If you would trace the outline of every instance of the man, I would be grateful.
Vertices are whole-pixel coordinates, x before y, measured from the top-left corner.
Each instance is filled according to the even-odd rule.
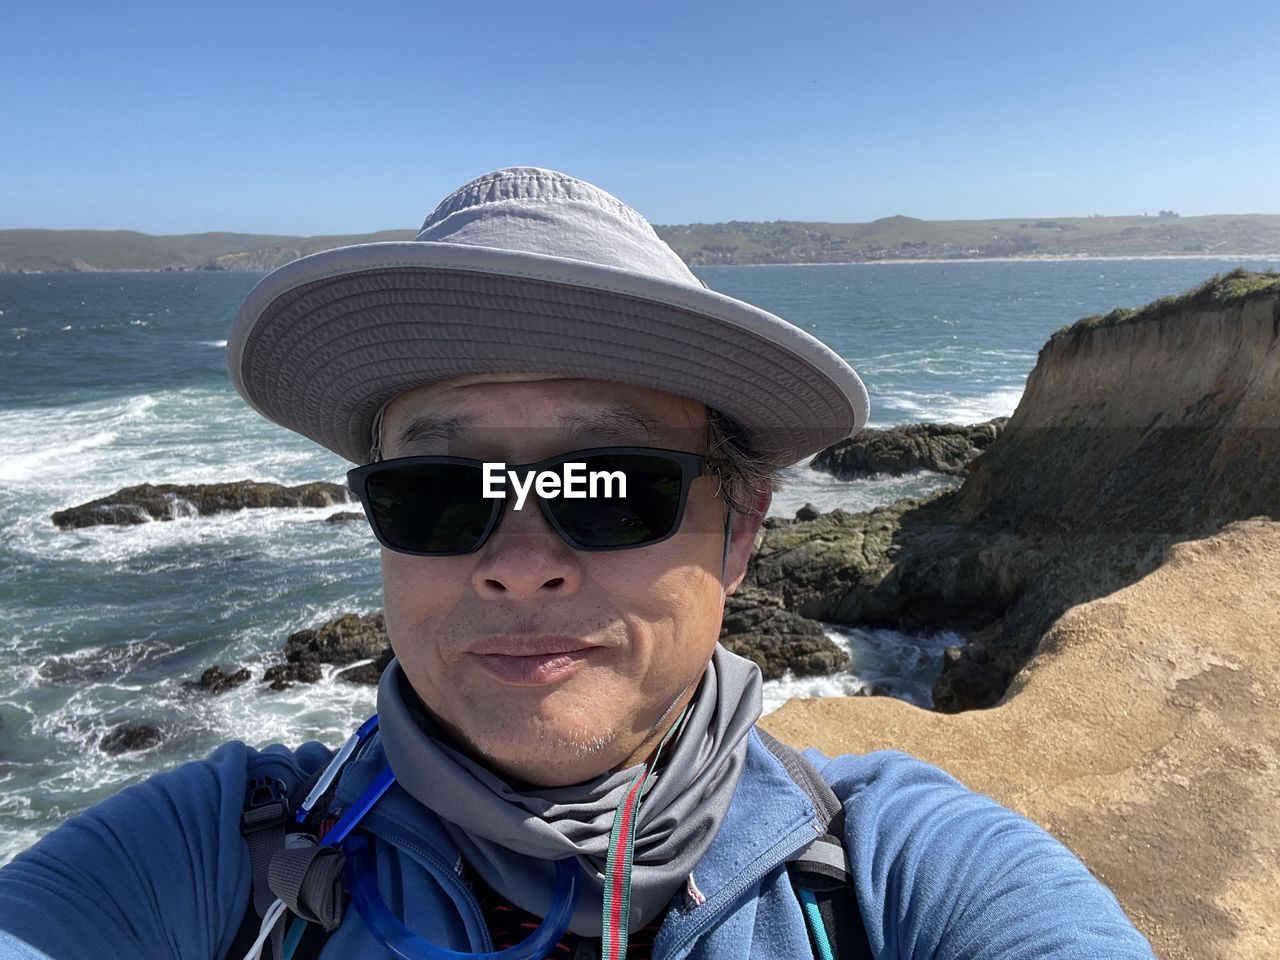
[[[901,753],[805,759],[759,735],[760,672],[716,645],[725,597],[740,584],[769,499],[771,473],[857,431],[868,418],[867,394],[853,369],[817,341],[773,315],[706,290],[636,212],[594,186],[548,170],[510,167],[467,184],[439,204],[416,241],[347,247],[298,260],[263,279],[239,312],[227,347],[232,381],[256,410],[361,465],[348,475],[381,545],[387,629],[396,658],[380,681],[377,712],[336,758],[315,744],[255,752],[238,743],[123,793],[68,823],[0,872],[0,920],[11,956],[220,958],[224,956],[422,957],[467,954],[512,957],[842,957],[863,946],[874,957],[1150,957],[1149,947],[1079,861],[1037,827]],[[284,837],[281,797],[288,793],[296,832]]]

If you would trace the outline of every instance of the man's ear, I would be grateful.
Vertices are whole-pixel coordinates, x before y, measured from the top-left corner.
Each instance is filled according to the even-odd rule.
[[[730,509],[729,530],[722,573],[722,585],[725,595],[734,593],[744,578],[751,555],[762,523],[771,503],[772,493],[767,487],[756,493],[749,505],[749,512],[745,513]]]

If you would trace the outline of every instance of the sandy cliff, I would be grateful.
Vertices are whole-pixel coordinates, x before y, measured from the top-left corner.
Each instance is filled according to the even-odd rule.
[[[1018,409],[998,438],[977,458],[960,490],[862,515],[836,514],[766,530],[752,580],[805,613],[889,621],[965,618],[976,628],[970,648],[952,657],[934,695],[954,713],[928,712],[885,698],[790,702],[764,724],[783,739],[833,752],[900,748],[930,761],[1040,823],[1064,841],[1107,883],[1165,960],[1280,958],[1280,588],[1280,275],[1235,274],[1142,310],[1086,319],[1056,334],[1043,349]]]
[[[1280,714],[1280,523],[1259,519],[1233,523],[1209,538],[1175,544],[1155,571],[1119,592],[1069,610],[1048,630],[1037,657],[1018,674],[1003,701],[993,709],[944,716],[881,697],[791,701],[763,723],[785,741],[835,752],[898,748],[937,764],[967,784],[1037,821],[1069,846],[1112,890],[1164,960],[1274,960],[1280,953]]]

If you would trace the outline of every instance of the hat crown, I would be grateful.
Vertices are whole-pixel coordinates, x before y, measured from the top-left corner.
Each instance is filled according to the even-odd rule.
[[[703,286],[674,251],[656,233],[650,224],[637,211],[597,186],[556,171],[534,167],[507,167],[474,179],[446,197],[426,219],[417,241],[467,245],[564,258],[609,267],[699,288]]]

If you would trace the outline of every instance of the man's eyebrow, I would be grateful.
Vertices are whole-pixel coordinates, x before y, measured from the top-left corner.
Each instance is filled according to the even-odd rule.
[[[600,443],[633,442],[640,433],[649,441],[663,436],[662,424],[644,412],[630,407],[616,407],[588,414],[572,414],[560,418],[561,428],[576,438]]]
[[[576,441],[598,445],[631,444],[640,439],[644,442],[653,442],[666,436],[663,425],[657,420],[641,410],[630,407],[616,407],[583,414],[569,414],[559,418],[559,430]],[[468,415],[423,414],[413,418],[396,434],[395,447],[407,449],[456,440],[465,432],[472,432],[478,418]]]
[[[396,439],[396,446],[403,448],[450,440],[469,427],[475,422],[475,417],[463,415],[452,416],[434,415],[422,415],[414,418],[400,431]]]

